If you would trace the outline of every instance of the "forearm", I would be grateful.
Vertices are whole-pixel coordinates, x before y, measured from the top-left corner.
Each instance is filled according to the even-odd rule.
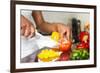
[[[52,32],[57,30],[56,25],[54,25],[51,23],[46,22],[43,17],[41,11],[34,11],[33,10],[32,15],[35,21],[37,27],[43,32],[51,33]]]
[[[44,22],[40,25],[39,29],[44,32],[50,33],[54,31],[57,31],[57,25],[56,25],[52,23]]]

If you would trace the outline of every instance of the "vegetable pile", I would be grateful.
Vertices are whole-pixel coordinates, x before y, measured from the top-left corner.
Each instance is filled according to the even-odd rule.
[[[87,50],[83,49],[77,49],[73,50],[70,56],[70,59],[73,60],[84,60],[89,58],[89,54]]]
[[[55,61],[61,61],[76,60],[84,60],[89,59],[89,47],[90,39],[89,41],[90,38],[89,33],[85,31],[82,32],[81,31],[78,37],[79,37],[79,42],[76,44],[75,45],[75,47],[72,47],[74,44],[72,44],[71,40],[68,40],[64,38],[61,38],[59,33],[57,32],[53,32],[51,36],[51,39],[59,43],[57,44],[59,45],[57,45],[60,52],[60,55],[59,52],[52,49],[46,49],[41,51],[38,55],[38,57],[41,61],[46,62],[52,61],[56,59],[58,59]]]
[[[71,48],[71,46],[73,46],[72,42],[69,40],[63,40],[60,42],[59,49],[63,52],[60,57],[60,61],[74,60],[84,60],[89,59],[89,47],[90,39],[89,41],[90,38],[89,33],[85,31],[81,31],[83,32],[80,32],[78,38],[79,36],[79,44],[78,42],[75,46],[77,47]]]
[[[38,59],[42,61],[43,62],[47,62],[52,61],[57,58],[59,57],[59,53],[54,51],[55,50],[49,49],[48,48],[43,50],[38,54]]]

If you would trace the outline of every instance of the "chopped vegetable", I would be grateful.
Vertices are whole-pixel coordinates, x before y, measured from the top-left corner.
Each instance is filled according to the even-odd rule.
[[[57,32],[52,32],[51,39],[57,41],[58,42],[60,38],[60,34]]]
[[[87,43],[89,42],[89,33],[84,31],[79,34],[79,38],[80,42]]]
[[[77,48],[80,49],[80,48],[83,49],[89,49],[89,42],[90,44],[89,40],[90,42],[89,37],[89,33],[85,31],[81,32],[79,35],[80,43],[77,44]]]
[[[70,58],[72,60],[84,60],[89,58],[89,54],[87,50],[83,49],[76,49],[72,51]]]
[[[78,49],[82,48],[81,49],[83,48],[84,49],[89,49],[89,43],[79,43],[77,46]]]
[[[51,49],[45,49],[41,51],[38,55],[38,59],[39,59],[44,62],[52,61],[53,60],[59,57],[59,53]]]

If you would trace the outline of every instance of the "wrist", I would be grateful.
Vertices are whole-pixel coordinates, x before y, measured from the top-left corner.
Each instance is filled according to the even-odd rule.
[[[42,24],[41,22],[41,26],[38,26],[38,29],[43,32],[50,33],[51,33],[58,30],[57,27],[58,29],[58,25],[54,23],[43,22]]]

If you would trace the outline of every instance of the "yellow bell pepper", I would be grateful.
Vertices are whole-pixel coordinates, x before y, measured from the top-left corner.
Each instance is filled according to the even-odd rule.
[[[57,42],[58,42],[60,38],[60,34],[57,32],[52,32],[51,39]]]

